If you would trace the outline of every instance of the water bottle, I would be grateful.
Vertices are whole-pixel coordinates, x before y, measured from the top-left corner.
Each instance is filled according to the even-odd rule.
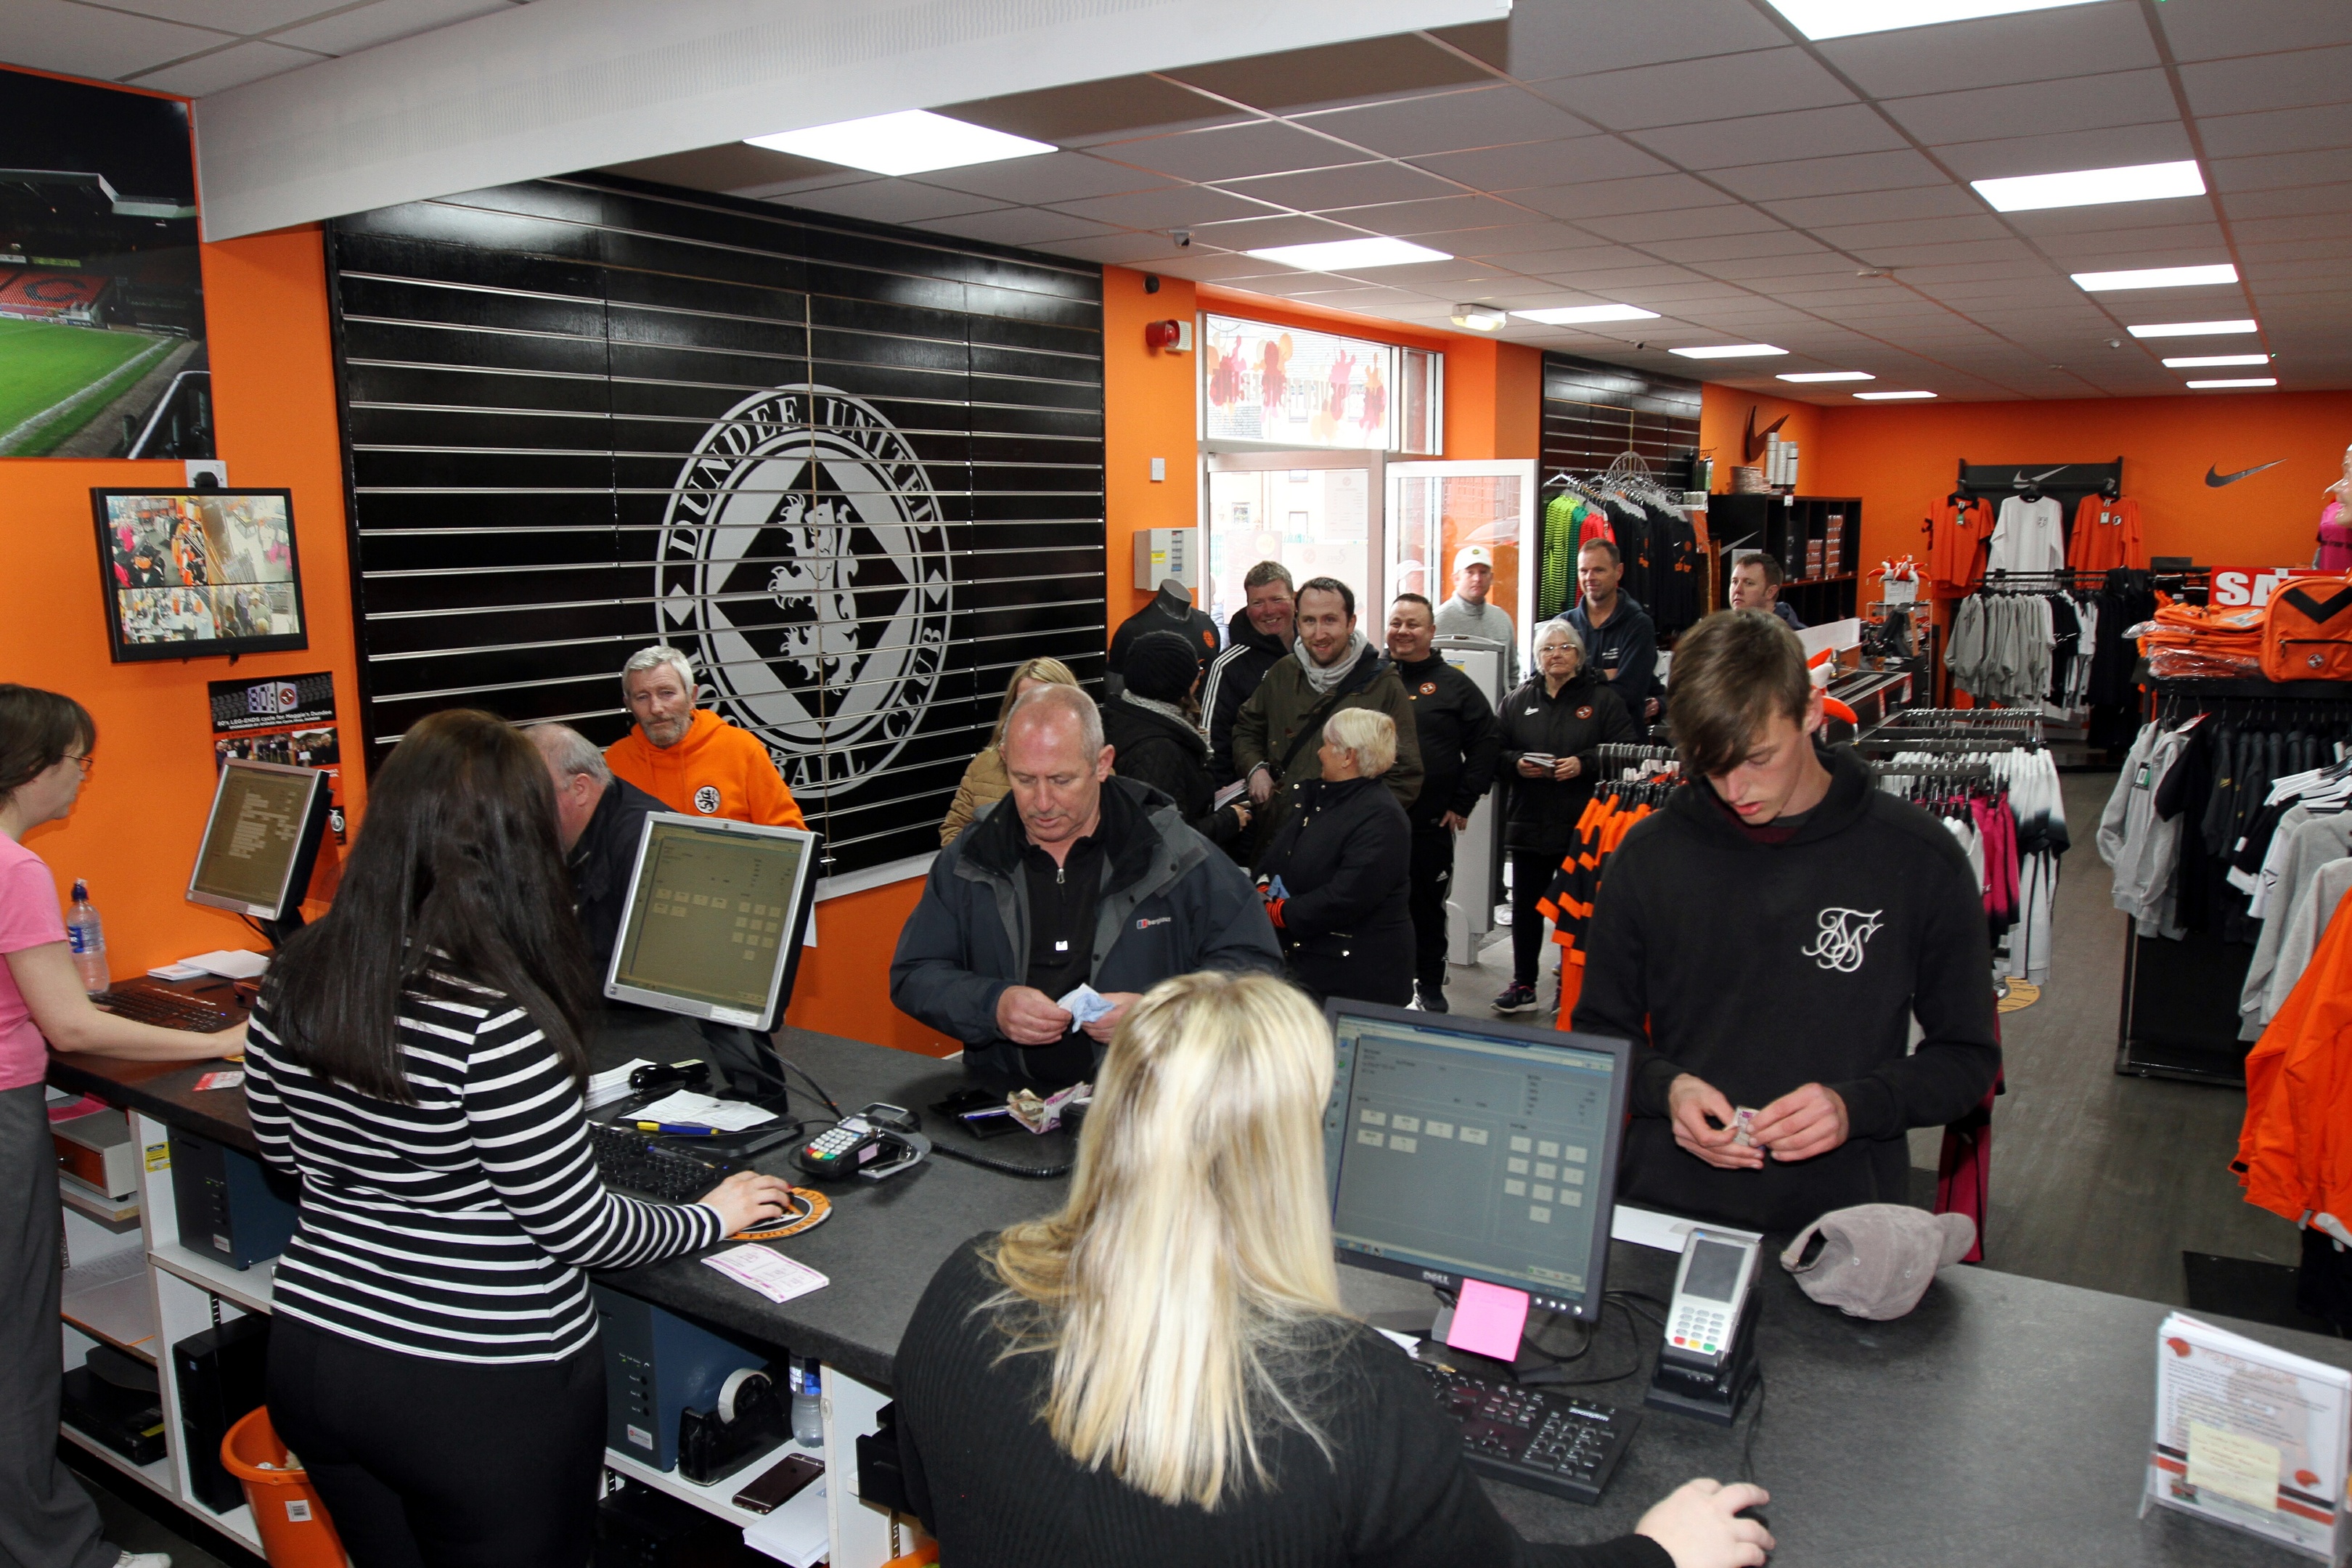
[[[110,980],[101,917],[89,901],[86,879],[77,879],[73,885],[71,914],[68,923],[68,934],[74,963],[88,994],[96,994],[109,990]]]
[[[794,1440],[802,1447],[812,1448],[822,1447],[824,1443],[822,1411],[820,1362],[815,1358],[792,1358],[789,1373],[792,1396],[792,1425]]]

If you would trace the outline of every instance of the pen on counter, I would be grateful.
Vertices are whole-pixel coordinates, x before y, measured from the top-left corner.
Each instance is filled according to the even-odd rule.
[[[644,1133],[674,1136],[717,1136],[720,1130],[710,1126],[688,1123],[677,1123],[646,1121],[636,1121],[631,1123],[635,1130]]]

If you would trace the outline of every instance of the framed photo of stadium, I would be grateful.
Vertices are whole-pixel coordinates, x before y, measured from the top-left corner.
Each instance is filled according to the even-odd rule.
[[[308,647],[308,639],[289,489],[91,489],[111,657],[117,662],[225,656]]]

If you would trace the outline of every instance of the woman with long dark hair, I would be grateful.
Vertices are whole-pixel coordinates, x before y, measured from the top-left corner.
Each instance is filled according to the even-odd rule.
[[[604,1190],[585,1136],[582,1030],[594,994],[560,851],[551,782],[535,747],[513,727],[484,711],[432,714],[411,729],[379,772],[332,910],[286,943],[253,1014],[246,1087],[256,1138],[267,1161],[301,1179],[299,1226],[277,1270],[267,1387],[273,1426],[306,1465],[357,1567],[581,1568],[590,1558],[605,1421],[603,1360],[583,1269],[634,1266],[709,1245],[782,1208],[786,1183],[744,1173],[688,1205],[638,1202]]]

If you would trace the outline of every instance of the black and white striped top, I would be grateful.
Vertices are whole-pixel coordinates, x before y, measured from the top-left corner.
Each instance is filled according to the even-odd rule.
[[[421,979],[400,1006],[396,1031],[416,1103],[404,1106],[369,1097],[286,1059],[265,1002],[254,1009],[245,1065],[249,1115],[263,1158],[301,1180],[299,1225],[276,1271],[274,1311],[383,1349],[444,1360],[497,1363],[560,1360],[592,1342],[597,1326],[583,1269],[632,1267],[720,1240],[721,1216],[703,1205],[654,1205],[604,1190],[587,1140],[583,1092],[526,1012],[501,994],[436,972]]]

